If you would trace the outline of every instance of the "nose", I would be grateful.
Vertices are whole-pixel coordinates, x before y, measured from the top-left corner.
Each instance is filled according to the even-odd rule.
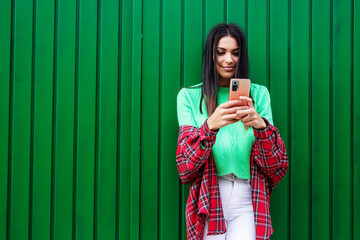
[[[230,64],[234,62],[233,55],[231,53],[227,53],[225,57],[225,62],[228,64]]]

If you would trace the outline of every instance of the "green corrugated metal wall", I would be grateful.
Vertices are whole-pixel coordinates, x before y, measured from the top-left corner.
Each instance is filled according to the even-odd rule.
[[[285,140],[290,159],[290,170],[273,194],[271,210],[275,232],[272,239],[360,239],[360,101],[360,0],[354,0],[262,0],[184,0],[180,1],[168,0],[3,0],[0,9],[0,238],[15,240],[110,239],[185,239],[184,222],[184,205],[187,195],[186,187],[180,184],[175,165],[175,153],[178,130],[176,116],[176,97],[178,88],[200,82],[202,49],[207,32],[214,24],[225,21],[238,23],[245,31],[248,41],[252,81],[268,86],[271,92],[274,121]]]

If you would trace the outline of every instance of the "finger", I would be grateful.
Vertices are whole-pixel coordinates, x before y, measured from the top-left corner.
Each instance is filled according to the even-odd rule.
[[[246,116],[242,118],[242,121],[245,122],[252,120],[256,120],[259,116],[260,119],[260,116],[259,115],[254,113],[254,109],[250,109],[250,113]]]
[[[244,123],[254,120],[254,119],[251,115],[247,115],[243,117],[242,116],[241,121]]]
[[[243,104],[243,102],[246,102],[248,106],[253,108],[254,107],[253,104],[253,100],[251,98],[244,96],[240,96],[239,98]]]
[[[248,109],[244,110],[240,110],[236,112],[237,116],[237,118],[242,118],[250,114],[251,114],[252,110],[251,109]]]
[[[225,108],[230,108],[236,106],[240,106],[241,104],[241,100],[232,100],[228,101],[220,105],[221,106]]]
[[[241,120],[239,119],[233,119],[228,121],[230,125],[231,124],[235,123]]]
[[[224,125],[224,126],[232,124],[237,122],[241,120],[239,119],[232,119],[227,121],[226,120],[226,125]]]
[[[223,115],[235,113],[238,111],[246,110],[250,108],[247,106],[242,106],[240,107],[234,107],[223,109],[222,108],[222,113]]]
[[[236,113],[231,114],[223,115],[222,118],[223,120],[227,121],[238,118]],[[238,120],[240,120],[239,118]]]
[[[254,126],[256,124],[256,120],[252,120],[250,121],[249,121],[245,123],[244,124],[245,128],[246,127]]]

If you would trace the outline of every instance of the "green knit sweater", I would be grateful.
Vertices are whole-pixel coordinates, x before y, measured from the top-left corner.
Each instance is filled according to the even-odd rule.
[[[255,137],[252,128],[245,129],[243,124],[240,120],[239,122],[225,126],[219,130],[216,137],[216,141],[212,149],[217,175],[220,176],[233,173],[239,178],[250,179],[250,159],[252,144],[254,143]],[[199,106],[201,94],[201,83],[190,88],[183,88],[179,93],[177,99],[177,111],[179,126],[185,125],[189,125],[200,128],[208,117],[204,101],[202,101],[202,114],[200,113]],[[266,87],[256,84],[251,84],[250,90],[254,102],[254,106],[260,116],[267,119],[269,123],[273,124],[269,93]],[[229,91],[229,87],[219,87],[217,95],[218,99],[218,105],[228,101]]]

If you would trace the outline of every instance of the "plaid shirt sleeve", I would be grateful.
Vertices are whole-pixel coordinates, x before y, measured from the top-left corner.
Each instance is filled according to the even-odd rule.
[[[214,162],[211,152],[212,147],[215,142],[217,132],[210,131],[205,123],[199,128],[188,125],[184,125],[180,127],[179,132],[178,144],[176,158],[177,167],[181,181],[186,184],[190,182],[189,190],[189,194],[186,205],[185,213],[186,217],[187,237],[188,240],[199,240],[203,238],[205,222],[207,218],[209,222],[209,228],[208,235],[223,234],[226,230],[225,222],[221,205],[221,200]]]
[[[254,129],[254,134],[256,138],[254,144],[253,152],[254,156],[254,162],[258,167],[268,178],[268,185],[270,196],[273,189],[280,181],[284,176],[288,168],[288,160],[284,142],[279,133],[278,129],[269,123],[267,119],[263,118],[266,123],[267,127],[263,129]]]
[[[212,146],[214,145],[216,138],[216,132],[209,130],[205,120],[205,123],[199,128],[187,125],[180,126],[179,133],[177,149],[176,154],[176,161],[177,167],[181,181],[185,184],[189,183],[194,180],[200,169],[207,161],[211,153]]]
[[[251,157],[251,175],[252,197],[254,212],[254,217],[256,228],[256,240],[268,240],[273,232],[272,223],[270,213],[270,196],[274,187],[275,187],[284,176],[288,168],[288,162],[284,142],[280,136],[278,129],[269,123],[267,119],[263,118],[267,125],[265,129],[254,129],[255,140],[252,148]]]

